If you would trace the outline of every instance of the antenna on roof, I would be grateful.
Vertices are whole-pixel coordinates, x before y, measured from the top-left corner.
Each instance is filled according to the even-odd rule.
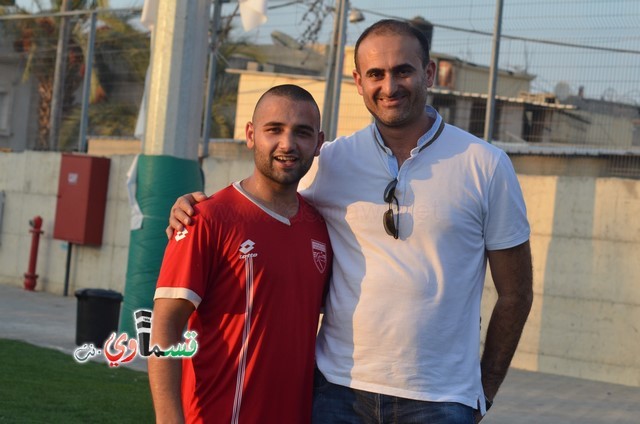
[[[279,45],[293,49],[298,50],[302,50],[304,46],[292,37],[280,31],[275,30],[270,33],[272,41],[275,45]]]

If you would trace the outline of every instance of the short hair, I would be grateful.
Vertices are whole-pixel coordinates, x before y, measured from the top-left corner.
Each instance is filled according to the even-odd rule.
[[[272,87],[264,93],[261,96],[257,102],[253,114],[265,97],[272,96],[284,97],[294,101],[303,101],[312,103],[320,116],[319,108],[313,96],[306,90],[298,85],[290,84],[283,84]]]
[[[377,22],[365,29],[358,39],[355,45],[354,58],[356,69],[358,69],[358,52],[361,42],[370,35],[387,35],[391,34],[398,35],[402,35],[416,38],[421,46],[421,59],[423,67],[427,66],[430,60],[429,53],[429,42],[425,34],[409,22],[393,19],[385,19]]]

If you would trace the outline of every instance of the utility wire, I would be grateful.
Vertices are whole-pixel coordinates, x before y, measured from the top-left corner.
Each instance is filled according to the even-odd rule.
[[[624,49],[586,45],[549,40],[515,36],[502,34],[501,38],[513,40],[532,42],[543,44],[577,48],[589,50],[612,52],[630,54],[640,54],[640,50]],[[491,37],[493,34],[492,32],[469,29],[447,25],[430,23],[435,27],[455,31],[469,33]],[[381,13],[371,10],[359,8],[360,11],[373,15],[382,17],[408,21],[409,19]]]

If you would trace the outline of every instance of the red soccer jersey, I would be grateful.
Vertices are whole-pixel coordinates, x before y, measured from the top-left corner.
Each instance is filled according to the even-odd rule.
[[[167,246],[154,298],[184,298],[192,301],[197,308],[189,319],[189,329],[197,332],[198,350],[193,357],[183,360],[182,398],[186,422],[223,423],[310,423],[311,415],[315,339],[320,309],[328,282],[332,257],[328,234],[322,216],[299,196],[300,209],[293,218],[287,219],[263,208],[249,198],[237,184],[222,190],[206,201],[197,205],[194,224],[172,238]]]

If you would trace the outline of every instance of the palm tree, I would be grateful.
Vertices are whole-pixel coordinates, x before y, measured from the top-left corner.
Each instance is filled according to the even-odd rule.
[[[112,136],[129,136],[133,134],[150,55],[149,44],[149,35],[133,28],[128,22],[134,16],[130,13],[120,14],[105,12],[100,14],[100,24],[96,34],[92,71],[89,119],[91,133],[95,135]],[[81,105],[76,104],[73,110],[69,112],[61,127],[60,143],[61,149],[68,149],[75,145],[78,133]],[[85,27],[78,25],[74,31],[74,38],[82,40],[83,56],[87,55],[86,48],[89,34]],[[122,96],[123,91],[127,94],[123,100]],[[80,72],[84,76],[84,65]],[[131,92],[140,96],[132,95]]]
[[[10,11],[17,14],[32,15],[32,18],[7,21],[7,31],[13,35],[13,46],[15,51],[24,54],[25,62],[23,81],[33,78],[37,81],[39,98],[38,107],[38,121],[39,127],[36,149],[47,150],[56,146],[49,146],[49,134],[51,127],[51,103],[53,95],[53,66],[56,56],[56,48],[60,26],[60,20],[46,13],[41,1],[35,1],[36,13],[17,7]],[[101,27],[97,34],[94,66],[92,74],[92,104],[108,101],[110,88],[117,85],[117,77],[126,72],[128,81],[142,83],[149,56],[148,37],[133,29],[126,21],[127,16],[120,17],[107,13],[100,14]],[[72,112],[76,106],[76,94],[83,81],[87,40],[86,22],[90,18],[88,14],[78,18],[72,17],[72,28],[68,42],[62,100],[62,116],[67,118],[62,125],[61,133],[66,135],[58,144],[63,147],[70,147],[72,135],[65,126],[75,127],[74,117],[80,114]],[[109,8],[108,0],[74,0],[66,5],[72,10],[89,10],[99,8]],[[59,11],[63,4],[62,0],[52,1],[53,12]],[[115,63],[124,63],[124,70],[118,70]],[[126,118],[113,120],[121,123],[131,121]],[[104,115],[92,113],[98,119]],[[118,61],[114,60],[114,56],[118,56]]]
[[[33,18],[8,21],[8,30],[13,36],[13,46],[15,51],[25,56],[25,68],[23,74],[23,81],[29,80],[32,76],[37,81],[39,98],[38,113],[39,130],[36,145],[37,149],[45,150],[49,149],[49,139],[51,108],[51,102],[53,95],[53,80],[54,76],[52,71],[56,56],[56,48],[59,30],[59,20],[44,13],[43,3],[35,0],[34,5],[37,12],[32,12],[19,7],[12,8],[15,14],[33,15]],[[82,51],[77,41],[71,37],[68,44],[63,99],[63,110],[68,109],[72,101],[73,93],[79,86],[82,80],[80,73],[83,61]],[[71,8],[94,7],[99,3],[94,1],[71,1]],[[59,11],[63,3],[59,0],[52,3],[54,8],[51,12]],[[3,7],[2,12],[8,13]]]

